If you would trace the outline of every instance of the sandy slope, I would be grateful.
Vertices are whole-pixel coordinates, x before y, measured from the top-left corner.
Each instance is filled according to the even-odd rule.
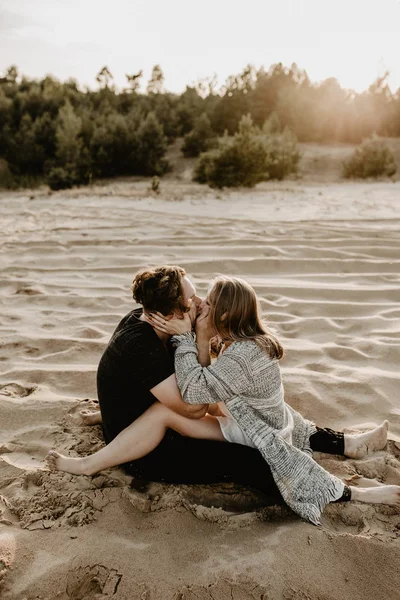
[[[0,303],[0,585],[3,600],[119,598],[124,599],[215,599],[396,599],[400,584],[400,513],[393,508],[340,504],[326,509],[322,528],[315,528],[282,509],[262,507],[262,499],[245,491],[226,487],[195,488],[152,485],[146,495],[128,487],[131,480],[115,469],[90,479],[43,471],[42,460],[48,448],[53,446],[79,454],[101,446],[100,430],[81,427],[77,411],[95,397],[95,375],[98,359],[116,323],[132,306],[128,287],[136,269],[148,263],[179,263],[188,270],[202,295],[214,273],[227,273],[245,277],[259,292],[263,308],[288,349],[283,365],[287,399],[296,408],[322,425],[338,428],[367,427],[389,417],[391,439],[387,449],[359,462],[319,456],[327,468],[345,477],[358,475],[400,485],[400,183],[354,184],[263,184],[252,192],[213,193],[187,183],[171,181],[163,184],[163,197],[146,197],[145,183],[119,183],[82,192],[27,196],[20,193],[0,195],[1,258]]]

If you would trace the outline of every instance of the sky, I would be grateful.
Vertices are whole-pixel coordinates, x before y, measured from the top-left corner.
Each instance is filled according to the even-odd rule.
[[[247,64],[267,68],[278,61],[289,67],[293,62],[306,71],[313,82],[335,76],[343,87],[361,91],[368,88],[374,79],[389,70],[389,83],[393,92],[400,87],[400,0],[247,0],[240,2],[227,0],[129,0],[0,0],[0,74],[11,64],[16,64],[24,75],[36,78],[51,74],[61,80],[73,77],[82,85],[96,86],[95,76],[104,64],[109,67],[119,88],[126,85],[125,74],[144,70],[142,90],[150,76],[153,65],[160,64],[164,73],[166,90],[180,93],[198,80],[216,75],[221,86],[228,75],[240,73]]]

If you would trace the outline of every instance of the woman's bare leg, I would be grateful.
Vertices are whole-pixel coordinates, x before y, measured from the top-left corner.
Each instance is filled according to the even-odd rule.
[[[172,429],[183,435],[194,438],[225,441],[217,419],[211,416],[206,416],[201,419],[189,419],[178,414],[157,401],[155,404],[124,430],[106,446],[94,454],[81,458],[73,458],[62,455],[54,451],[49,452],[46,458],[50,470],[60,470],[75,474],[92,475],[102,470],[128,462],[143,457],[157,447],[163,438],[167,429]]]
[[[81,418],[84,425],[90,425],[101,424],[102,420],[101,411],[99,410],[97,411],[83,410],[79,413]]]
[[[378,487],[361,488],[350,486],[351,494],[351,500],[371,504],[378,504],[393,505],[400,508],[400,486],[394,485],[382,485]]]
[[[386,419],[377,427],[367,432],[358,434],[344,434],[344,454],[350,458],[359,459],[364,457],[369,453],[383,449],[386,446],[389,423]]]

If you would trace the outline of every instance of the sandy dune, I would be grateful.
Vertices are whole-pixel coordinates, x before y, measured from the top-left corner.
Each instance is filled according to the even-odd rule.
[[[144,182],[125,183],[55,194],[35,193],[33,198],[21,193],[0,194],[1,257],[0,306],[0,592],[3,600],[87,600],[103,598],[134,600],[258,600],[334,600],[397,599],[400,587],[400,513],[394,508],[355,504],[328,506],[320,529],[307,524],[283,508],[264,506],[262,497],[227,485],[204,488],[151,485],[146,493],[130,488],[130,479],[116,468],[91,478],[48,472],[41,461],[51,446],[77,454],[93,451],[102,444],[100,428],[83,428],[77,415],[82,406],[94,406],[96,364],[118,320],[133,306],[129,290],[134,271],[146,264],[175,263],[185,266],[201,294],[205,294],[210,277],[219,272],[245,277],[259,293],[264,311],[284,342],[288,354],[282,364],[287,401],[322,426],[365,429],[388,418],[391,423],[388,448],[357,462],[324,455],[316,457],[331,471],[360,482],[362,477],[400,485],[400,183],[333,184],[301,183],[264,184],[249,192],[215,193],[188,183],[168,181],[160,197],[148,196]]]

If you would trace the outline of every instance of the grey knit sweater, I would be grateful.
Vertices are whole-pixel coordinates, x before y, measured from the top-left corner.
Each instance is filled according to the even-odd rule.
[[[344,489],[343,482],[326,471],[312,459],[309,438],[316,430],[315,426],[284,402],[283,388],[278,359],[272,359],[253,341],[233,342],[213,365],[202,368],[197,359],[198,351],[194,332],[173,336],[172,341],[176,345],[175,368],[178,385],[185,402],[191,404],[204,404],[224,401],[235,420],[261,453],[271,469],[274,479],[286,503],[301,516],[315,524],[319,524],[321,512],[328,503],[340,498]],[[288,420],[288,411],[293,418],[292,445],[279,434]]]

